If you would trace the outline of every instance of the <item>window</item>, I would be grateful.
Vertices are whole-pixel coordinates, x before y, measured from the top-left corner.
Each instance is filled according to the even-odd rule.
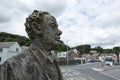
[[[3,52],[3,49],[0,48],[0,52]]]
[[[58,55],[61,56],[61,54]]]
[[[66,56],[66,54],[63,54],[63,56]]]
[[[19,48],[16,48],[17,53],[19,50]]]

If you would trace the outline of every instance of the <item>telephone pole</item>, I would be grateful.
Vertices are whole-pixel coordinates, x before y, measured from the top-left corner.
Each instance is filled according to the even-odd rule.
[[[67,51],[66,55],[67,59],[67,66],[69,63],[69,56],[68,49],[68,45],[67,46]],[[68,43],[68,41],[67,39],[67,45]]]

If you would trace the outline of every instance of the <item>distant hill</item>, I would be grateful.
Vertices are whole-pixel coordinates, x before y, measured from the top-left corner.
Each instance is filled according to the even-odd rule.
[[[4,32],[0,32],[0,42],[14,42],[12,41],[17,42],[21,45],[19,46],[29,46],[31,42],[30,39],[24,36],[17,35]]]
[[[0,42],[17,42],[21,45],[19,46],[29,46],[31,42],[30,39],[24,36],[17,35],[4,32],[0,32]],[[60,52],[68,50],[67,49],[67,46],[70,50],[70,47],[66,45],[62,42],[64,41],[61,41],[61,44],[56,47],[55,48],[55,52]]]

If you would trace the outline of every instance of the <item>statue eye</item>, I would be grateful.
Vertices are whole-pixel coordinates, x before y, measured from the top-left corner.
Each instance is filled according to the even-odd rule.
[[[50,23],[50,27],[54,29],[56,26],[56,25],[52,23],[51,25]]]

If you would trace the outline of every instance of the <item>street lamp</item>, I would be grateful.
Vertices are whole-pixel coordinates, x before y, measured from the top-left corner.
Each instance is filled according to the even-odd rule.
[[[66,55],[67,59],[67,64],[69,64],[69,57],[68,48],[68,44],[67,46],[67,51]],[[67,42],[68,43],[68,39]]]

